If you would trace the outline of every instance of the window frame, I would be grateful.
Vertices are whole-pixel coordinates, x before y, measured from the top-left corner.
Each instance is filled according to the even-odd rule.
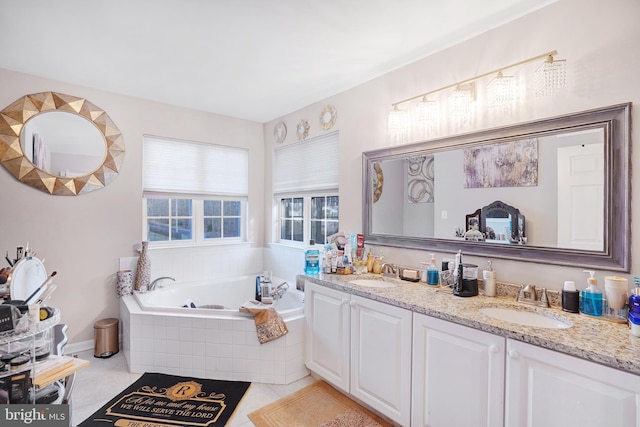
[[[248,198],[243,196],[216,196],[210,195],[205,197],[201,196],[187,197],[183,196],[179,197],[172,197],[168,195],[160,195],[146,194],[142,199],[143,203],[143,240],[148,241],[148,228],[147,203],[147,199],[188,199],[192,200],[192,220],[193,228],[192,233],[193,239],[158,241],[149,241],[150,248],[186,247],[207,246],[215,246],[233,244],[248,243]],[[239,201],[241,213],[240,218],[241,227],[240,236],[236,237],[205,238],[204,211],[204,200]]]
[[[315,197],[338,197],[338,209],[339,207],[339,193],[337,189],[332,190],[301,192],[291,192],[278,194],[274,195],[275,215],[276,215],[275,228],[275,236],[274,242],[281,245],[293,247],[307,247],[311,238],[311,199]],[[282,239],[281,235],[282,229],[282,200],[290,198],[303,198],[303,241],[301,242],[286,239]],[[338,214],[338,231],[340,220]],[[323,245],[319,243],[315,244],[319,246]]]

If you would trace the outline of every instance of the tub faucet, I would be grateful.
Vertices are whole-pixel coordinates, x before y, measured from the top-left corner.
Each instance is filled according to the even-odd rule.
[[[175,281],[175,278],[166,276],[161,277],[157,278],[150,283],[149,287],[149,291],[153,291],[156,287],[160,281],[165,280],[165,279]]]
[[[270,296],[275,300],[276,300],[282,297],[282,296],[286,291],[289,287],[288,282],[284,282],[274,288],[270,291]]]

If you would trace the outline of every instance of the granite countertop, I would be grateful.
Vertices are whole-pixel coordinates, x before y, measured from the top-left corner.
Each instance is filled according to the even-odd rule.
[[[640,376],[640,338],[631,335],[627,325],[589,317],[584,315],[565,312],[556,307],[548,308],[540,308],[516,302],[512,296],[487,297],[483,295],[465,298],[454,296],[448,288],[431,288],[424,284],[386,278],[376,274],[350,275],[322,274],[313,276],[301,275],[297,276],[298,288],[305,280],[331,288],[403,308],[419,313],[460,324],[508,338],[528,343],[598,363]],[[525,326],[488,317],[478,310],[484,307],[500,307],[527,310],[543,311],[554,317],[571,321],[573,326],[566,329],[554,329]],[[378,279],[397,282],[399,286],[388,288],[376,288],[356,285],[348,282],[358,279]]]

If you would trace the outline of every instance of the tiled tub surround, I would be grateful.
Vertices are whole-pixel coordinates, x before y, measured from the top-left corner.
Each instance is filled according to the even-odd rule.
[[[122,348],[130,371],[136,373],[148,371],[196,377],[246,381],[274,384],[288,384],[306,376],[308,372],[304,365],[303,349],[304,345],[304,322],[302,302],[302,294],[291,287],[285,294],[286,299],[299,299],[299,308],[284,310],[282,315],[289,332],[283,337],[261,345],[258,340],[253,316],[233,310],[191,309],[179,308],[186,298],[198,294],[191,289],[183,296],[175,296],[176,309],[142,307],[134,295],[121,298],[120,309]],[[209,301],[197,301],[195,305],[210,304],[220,304],[220,299]],[[180,285],[169,285],[166,290],[176,289]],[[241,298],[245,302],[253,297]]]
[[[443,288],[430,288],[424,284],[384,278],[400,283],[396,288],[381,288],[363,287],[348,282],[352,280],[367,278],[382,279],[380,275],[333,275],[321,274],[317,276],[298,275],[297,286],[302,289],[305,280],[338,290],[396,306],[505,337],[510,338],[578,357],[635,374],[640,375],[640,339],[631,335],[626,325],[593,318],[584,315],[565,312],[556,307],[548,308],[538,308],[515,302],[514,293],[503,287],[498,293],[509,297],[487,297],[482,295],[466,298],[453,296],[450,290]],[[543,311],[568,319],[574,324],[569,329],[551,329],[523,326],[513,323],[501,321],[482,314],[479,309],[485,307],[499,307]]]

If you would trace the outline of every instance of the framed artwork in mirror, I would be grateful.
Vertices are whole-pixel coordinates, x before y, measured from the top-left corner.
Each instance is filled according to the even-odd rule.
[[[481,209],[477,209],[476,211],[470,214],[466,215],[466,230],[464,231],[476,230],[480,231],[480,219]]]

